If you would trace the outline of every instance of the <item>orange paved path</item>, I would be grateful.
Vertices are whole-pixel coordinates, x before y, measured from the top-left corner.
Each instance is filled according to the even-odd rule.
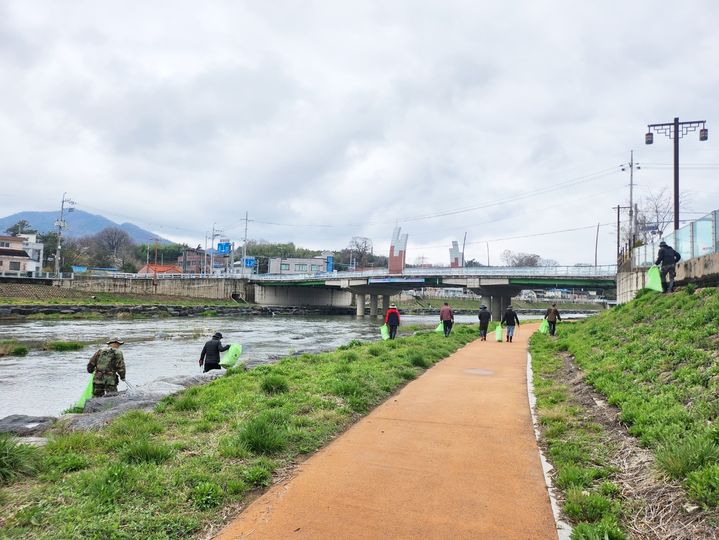
[[[556,539],[557,535],[531,423],[526,386],[526,351],[528,335],[537,325],[525,325],[512,344],[492,342],[493,332],[486,342],[472,342],[426,372],[302,465],[295,477],[277,485],[255,501],[216,537],[223,540],[240,538],[265,539],[397,539],[401,538],[474,539]]]

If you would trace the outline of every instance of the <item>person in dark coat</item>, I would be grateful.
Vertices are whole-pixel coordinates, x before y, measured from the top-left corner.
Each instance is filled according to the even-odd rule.
[[[508,306],[502,319],[501,324],[507,326],[506,342],[512,342],[515,328],[515,324],[519,326],[519,321],[517,313],[513,310],[511,305]]]
[[[395,304],[393,303],[389,305],[389,309],[386,311],[385,318],[385,324],[387,324],[389,331],[389,339],[395,339],[398,327],[400,324],[400,314]]]
[[[489,322],[491,321],[491,314],[488,310],[486,305],[481,305],[480,310],[478,314],[479,321],[479,325],[480,341],[486,341],[487,334]]]
[[[661,241],[659,245],[660,246],[655,264],[661,266],[660,271],[662,287],[665,292],[672,292],[676,273],[676,264],[681,259],[681,255],[663,241]],[[667,273],[669,276],[669,282],[666,281]]]
[[[556,325],[557,321],[561,321],[560,311],[556,307],[556,303],[552,303],[551,307],[547,309],[547,310],[544,316],[548,323],[549,331],[550,335],[554,336],[556,331]]]
[[[230,347],[230,345],[223,346],[221,343],[222,335],[220,332],[216,332],[209,341],[204,344],[199,361],[199,365],[204,367],[203,373],[216,369],[221,369],[220,362],[220,352],[227,351]]]
[[[454,321],[454,314],[447,301],[444,303],[440,310],[439,317],[441,322],[443,326],[444,336],[448,337],[451,332]]]

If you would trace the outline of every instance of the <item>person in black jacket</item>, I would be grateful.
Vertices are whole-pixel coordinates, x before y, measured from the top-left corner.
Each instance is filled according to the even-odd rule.
[[[385,318],[385,324],[387,324],[389,331],[389,339],[395,339],[398,327],[400,324],[400,314],[395,304],[393,303],[389,305],[389,309],[386,311]]]
[[[222,336],[221,332],[216,332],[209,341],[204,344],[199,361],[199,365],[204,367],[204,372],[216,369],[221,369],[220,362],[220,352],[227,351],[230,347],[230,345],[222,346],[221,342]]]
[[[501,324],[504,325],[506,324],[507,328],[506,341],[508,342],[512,342],[515,328],[515,324],[519,326],[519,321],[517,313],[513,310],[511,304],[507,309],[502,319]]]
[[[487,305],[481,305],[480,310],[478,314],[479,321],[479,325],[480,341],[486,341],[488,326],[491,319],[491,313],[487,309]]]
[[[661,265],[660,271],[662,286],[664,292],[672,292],[676,273],[676,263],[681,259],[681,255],[663,241],[661,241],[657,259],[654,264]],[[666,281],[667,273],[669,276],[669,282]]]

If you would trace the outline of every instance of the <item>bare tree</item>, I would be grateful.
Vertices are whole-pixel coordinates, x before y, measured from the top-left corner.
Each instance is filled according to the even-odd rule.
[[[519,252],[515,253],[510,250],[504,250],[501,255],[501,258],[507,266],[522,267],[536,267],[541,265],[542,260],[540,256],[536,254],[531,254]]]
[[[354,259],[356,266],[363,267],[367,265],[369,255],[371,255],[373,251],[373,246],[371,238],[355,236],[351,240],[348,247]]]
[[[666,231],[673,226],[673,217],[674,213],[673,196],[667,188],[663,188],[657,192],[650,191],[648,195],[641,200],[638,214],[637,215],[637,238],[644,243],[648,243],[653,241],[655,237],[663,237]],[[680,193],[680,208],[686,208],[689,202],[689,195],[685,193]],[[623,235],[628,237],[629,233],[628,231]]]
[[[123,248],[134,243],[127,232],[119,228],[113,227],[109,227],[102,230],[95,235],[94,239],[100,252],[104,252],[112,255],[112,259],[117,259],[118,253]]]

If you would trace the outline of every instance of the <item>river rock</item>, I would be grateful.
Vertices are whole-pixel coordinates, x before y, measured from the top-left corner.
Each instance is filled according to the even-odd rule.
[[[0,433],[9,433],[22,436],[34,435],[44,431],[55,421],[55,417],[42,416],[42,417],[19,415],[11,415],[0,419]]]

